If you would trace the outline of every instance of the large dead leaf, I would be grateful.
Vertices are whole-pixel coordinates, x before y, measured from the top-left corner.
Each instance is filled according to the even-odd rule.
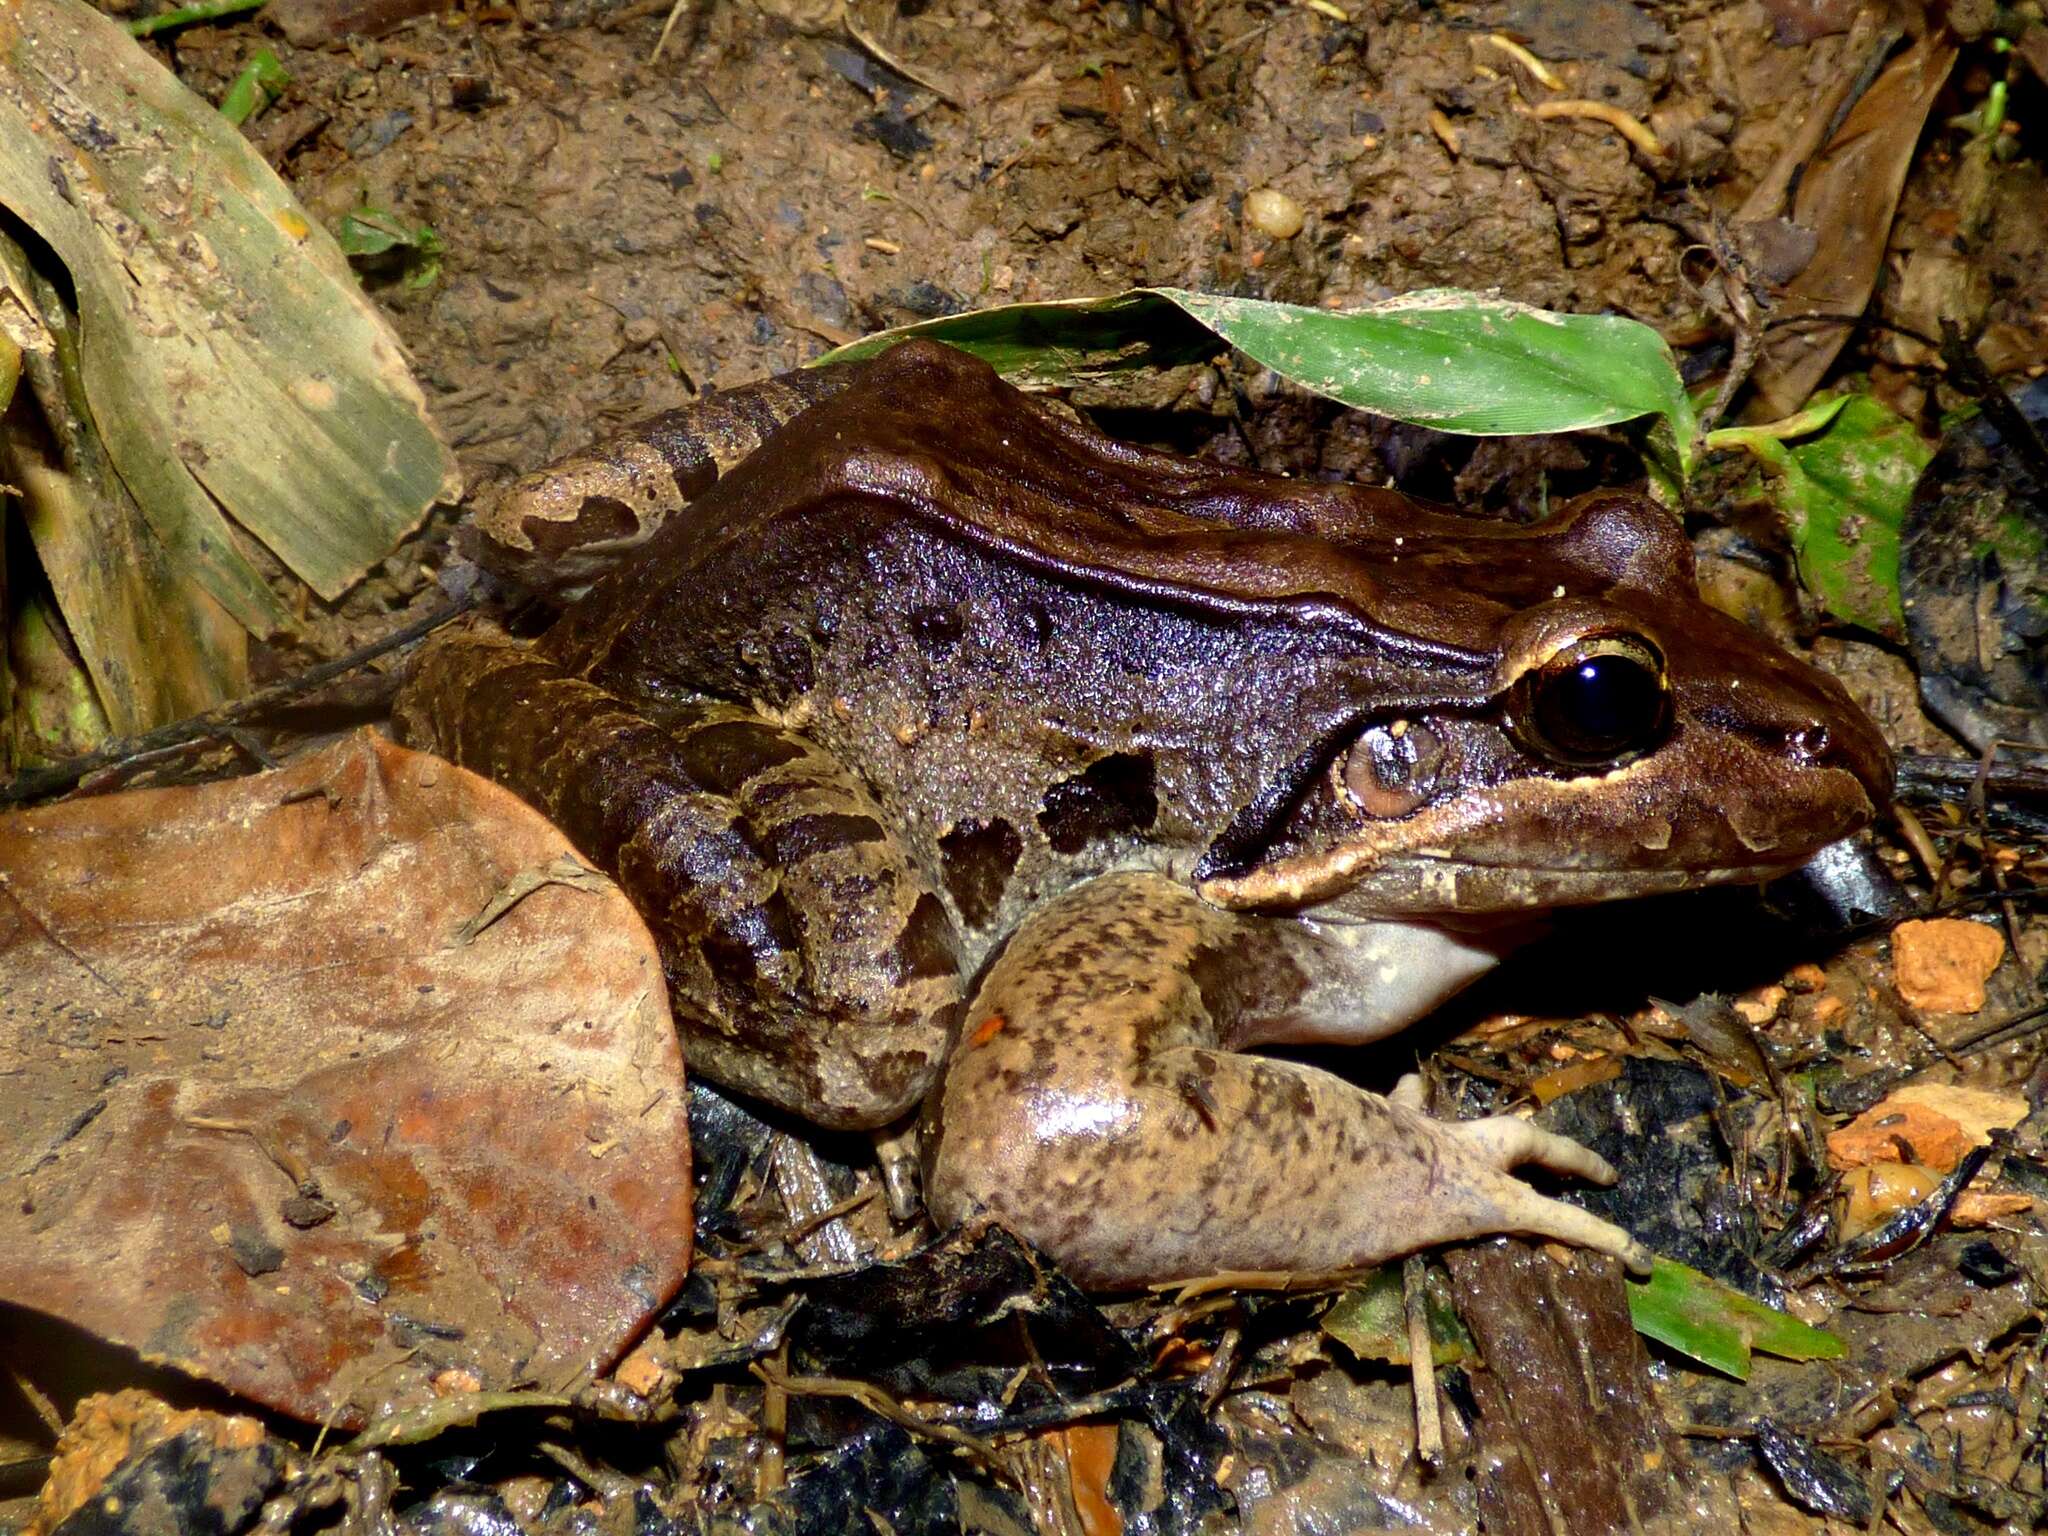
[[[1891,61],[1843,118],[1823,147],[1803,165],[1792,210],[1793,223],[1819,237],[1814,256],[1790,282],[1773,315],[1778,323],[1765,341],[1752,376],[1763,416],[1779,419],[1798,409],[1818,386],[1867,305],[1888,244],[1895,212],[1925,121],[1957,57],[1957,45],[1946,32],[1932,29]],[[1770,218],[1780,210],[1771,204],[1791,178],[1791,166],[1781,163],[1745,204],[1738,223]],[[1814,119],[1824,123],[1833,113],[1829,101],[1814,108]]]
[[[452,456],[436,435],[391,330],[363,295],[341,252],[238,131],[146,54],[120,27],[78,0],[0,0],[0,202],[38,231],[68,268],[77,294],[84,379],[94,418],[120,474],[173,558],[233,615],[257,633],[284,626],[282,612],[239,552],[216,501],[323,597],[335,598],[419,521],[428,505],[459,490]]]
[[[686,1273],[691,1229],[688,1134],[679,1055],[652,940],[617,889],[572,865],[569,844],[543,819],[488,781],[365,732],[279,772],[210,786],[133,792],[0,817],[0,1298],[61,1317],[286,1411],[349,1425],[458,1381],[494,1390],[529,1381],[554,1390],[608,1362]]]

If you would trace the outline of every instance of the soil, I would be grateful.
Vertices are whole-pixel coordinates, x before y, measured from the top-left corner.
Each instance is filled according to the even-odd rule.
[[[667,4],[528,0],[421,16],[376,37],[297,47],[261,18],[169,33],[155,45],[189,86],[216,99],[258,47],[277,52],[293,84],[249,134],[326,223],[367,201],[434,228],[439,262],[369,279],[407,346],[473,493],[700,392],[784,371],[873,329],[986,305],[1167,284],[1343,308],[1427,287],[1478,288],[1557,310],[1625,313],[1659,328],[1699,377],[1726,363],[1728,330],[1703,283],[1730,216],[1869,42],[1852,0],[1701,5],[1485,0],[1462,4],[909,0],[841,6],[830,0],[700,0],[657,58]],[[2025,1303],[1940,1325],[1973,1296],[1957,1265],[1982,1230],[1915,1258],[1913,1313],[1889,1336],[1896,1375],[1814,1398],[1793,1366],[1764,1366],[1751,1399],[1658,1351],[1654,1367],[1666,1418],[1704,1425],[1689,1453],[1750,1530],[1845,1530],[1811,1456],[1849,1457],[1901,1530],[2001,1531],[2041,1506],[2041,1313]],[[1384,480],[1509,516],[1627,472],[1631,458],[1596,434],[1558,443],[1457,441],[1340,411],[1246,365],[1227,363],[1076,403],[1122,431],[1291,472]],[[1215,1473],[1247,1530],[1368,1530],[1399,1522],[1411,1486],[1391,1477],[1413,1438],[1405,1371],[1373,1370],[1323,1347],[1290,1390],[1256,1328],[1244,1350],[1265,1375],[1225,1401],[1235,1465]],[[2048,353],[2048,192],[2030,161],[2048,102],[2023,74],[2010,111],[2021,153],[1997,182],[1991,234],[1969,252],[1998,369],[2037,368]],[[1843,1032],[1874,1061],[1910,1058],[1921,1039],[1866,949],[1760,1015],[1773,1038]],[[1941,125],[1978,102],[2002,60],[1971,42],[1914,160],[1887,272],[1954,235],[1961,135]],[[1830,636],[1819,651],[1905,746],[1953,750],[1915,705],[1911,670],[1892,648]],[[1933,433],[1955,395],[1899,335],[1868,325],[1835,368],[1870,370],[1874,389]],[[332,618],[336,647],[428,593],[452,522],[443,518]],[[1466,1052],[1527,1073],[1637,1038],[1612,1018],[1546,1034],[1529,1014]],[[1648,158],[1608,121],[1529,112],[1545,94],[1505,37],[1560,74],[1570,94],[1649,126],[1671,152]],[[2042,1098],[2038,1048],[2023,1040],[1986,1057],[1970,1081]],[[1969,881],[2019,877],[1957,821],[1934,829]],[[2048,1284],[2039,1223],[1995,1233],[2003,1259]],[[1926,331],[1916,289],[1882,279],[1872,312]],[[1299,233],[1265,233],[1246,205],[1267,189],[1300,207]],[[1959,1458],[2022,1502],[1959,1495],[1943,1471]],[[1781,972],[1763,961],[1721,968],[1709,987],[1767,986]],[[1814,617],[1793,597],[1775,622],[1810,640]],[[1736,553],[1782,574],[1769,530]],[[1993,1013],[2027,1003],[2025,977],[1994,987]],[[728,1491],[760,1470],[737,1461],[705,1476]],[[1423,1501],[1408,1513],[1436,1527],[1456,1504]],[[716,1411],[692,1410],[703,1446],[717,1442]],[[1789,1415],[1790,1451],[1754,1424]],[[1890,867],[1930,884],[1901,848]]]

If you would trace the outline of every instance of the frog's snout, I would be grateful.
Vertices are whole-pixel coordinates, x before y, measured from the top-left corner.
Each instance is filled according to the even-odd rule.
[[[1791,749],[1814,767],[1848,772],[1860,783],[1869,800],[1872,814],[1881,814],[1893,797],[1894,763],[1890,748],[1874,721],[1852,702],[1825,718],[1817,717],[1791,736]]]

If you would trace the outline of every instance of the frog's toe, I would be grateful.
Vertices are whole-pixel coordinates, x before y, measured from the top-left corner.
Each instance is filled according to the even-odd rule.
[[[1565,1202],[1535,1195],[1532,1190],[1530,1200],[1544,1208],[1539,1212],[1531,1208],[1525,1212],[1519,1229],[1536,1235],[1555,1239],[1616,1257],[1633,1274],[1644,1275],[1650,1274],[1652,1257],[1648,1249],[1622,1227]]]
[[[1401,1076],[1387,1096],[1391,1103],[1419,1112],[1426,1112],[1427,1091],[1423,1080],[1419,1073],[1410,1072]]]
[[[1518,1116],[1504,1115],[1465,1122],[1452,1122],[1449,1128],[1489,1165],[1503,1171],[1532,1163],[1559,1173],[1574,1175],[1602,1185],[1612,1185],[1617,1179],[1616,1171],[1605,1159],[1571,1139],[1543,1129]]]

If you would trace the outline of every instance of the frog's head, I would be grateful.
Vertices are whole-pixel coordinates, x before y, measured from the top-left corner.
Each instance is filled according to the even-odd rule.
[[[1890,796],[1891,758],[1875,726],[1836,682],[1700,600],[1687,541],[1669,514],[1637,497],[1607,494],[1581,500],[1536,530],[1509,530],[1436,515],[1403,534],[1366,532],[1352,545],[1378,632],[1412,648],[1411,685],[1399,704],[1318,705],[1330,728],[1211,846],[1196,874],[1205,898],[1231,908],[1325,904],[1362,914],[1483,913],[1578,904],[1781,874],[1868,822]]]

